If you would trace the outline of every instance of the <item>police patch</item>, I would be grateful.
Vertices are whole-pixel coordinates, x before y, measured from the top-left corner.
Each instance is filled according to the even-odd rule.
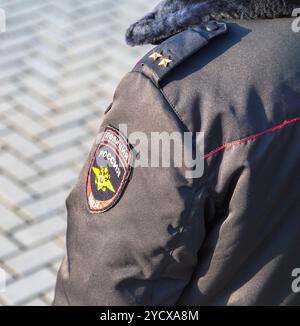
[[[125,187],[131,173],[132,159],[132,151],[125,137],[115,128],[109,125],[105,130],[99,145],[97,147],[89,168],[87,179],[86,191],[89,208],[92,212],[102,212],[106,211],[115,205]]]

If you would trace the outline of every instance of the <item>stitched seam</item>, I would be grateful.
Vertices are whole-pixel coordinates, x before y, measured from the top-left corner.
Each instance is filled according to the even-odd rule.
[[[181,226],[177,226],[181,229],[179,231],[175,236],[177,235],[177,240],[176,238],[174,242],[175,242],[173,247],[168,250],[167,249],[168,257],[172,258],[176,249],[177,249],[179,244],[182,239],[187,228],[191,225],[190,222],[191,215],[189,212],[185,218],[185,222],[184,220]],[[158,87],[158,89],[169,106],[172,110],[175,115],[178,118],[182,125],[184,130],[190,132],[190,131],[184,122],[181,116],[175,107],[161,87]],[[207,189],[207,184],[205,176],[203,174],[203,180],[202,185],[193,191],[193,196],[191,202],[192,205],[194,205],[195,198],[200,187],[202,187],[202,186],[209,192]],[[164,272],[166,268],[169,261],[167,258],[164,264],[163,262],[159,272],[160,274]]]
[[[67,302],[69,306],[71,306],[71,302],[70,301],[67,293],[65,287],[64,280],[62,276],[60,276],[60,280],[62,289],[65,296]],[[68,257],[67,255],[63,258],[67,260],[68,272],[69,276],[70,275],[69,268],[70,270],[70,265],[68,261]],[[55,297],[52,303],[52,305],[53,305],[56,298],[57,297]]]
[[[191,217],[191,210],[183,217],[183,222],[178,227],[180,228],[179,232],[175,234],[172,238],[174,239],[174,245],[170,248],[166,248],[164,252],[167,254],[166,259],[161,262],[161,266],[158,269],[155,274],[158,275],[163,274],[168,266],[168,265],[173,257],[174,252],[178,247],[186,229],[191,225],[189,221],[190,221]],[[189,131],[183,120],[180,115],[172,104],[171,104],[166,95],[163,91],[161,87],[157,87],[149,77],[142,75],[150,81],[155,88],[159,90],[164,99],[171,109],[174,115],[178,118],[182,125],[183,131]],[[207,191],[207,184],[206,179],[204,173],[201,185],[194,189],[193,192],[192,198],[190,202],[191,205],[195,205],[195,198],[200,188],[200,187],[204,187]],[[134,71],[130,73],[139,73]]]
[[[178,111],[175,107],[171,102],[161,87],[156,85],[149,77],[138,71],[132,71],[129,73],[133,73],[142,74],[144,78],[145,78],[150,81],[155,88],[159,91],[168,105],[171,109],[171,110],[179,120],[182,125],[183,130],[186,131],[191,132],[186,125],[183,120],[183,119]]]
[[[170,100],[166,94],[163,90],[163,89],[159,87],[159,89],[162,95],[173,111],[174,113],[178,118],[184,127],[185,130],[190,132],[190,131],[184,122],[183,119],[178,111]]]
[[[289,120],[286,120],[282,123],[259,133],[252,135],[249,136],[245,138],[237,140],[227,143],[213,150],[207,154],[202,157],[205,159],[207,159],[217,154],[222,151],[232,147],[240,145],[256,139],[264,135],[268,134],[272,132],[275,132],[289,125],[300,121],[300,116]]]

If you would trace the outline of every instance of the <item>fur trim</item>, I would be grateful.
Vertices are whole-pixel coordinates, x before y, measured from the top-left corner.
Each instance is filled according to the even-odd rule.
[[[173,35],[186,29],[190,26],[197,25],[204,21],[211,19],[221,20],[232,19],[247,19],[274,18],[291,16],[293,9],[300,6],[300,0],[164,0],[150,13],[137,22],[130,26],[126,34],[126,40],[128,44],[133,46],[150,43],[156,44]]]

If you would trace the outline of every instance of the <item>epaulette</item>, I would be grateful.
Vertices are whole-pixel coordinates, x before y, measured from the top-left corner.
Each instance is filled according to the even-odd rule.
[[[152,80],[158,88],[161,81],[176,67],[207,44],[212,39],[226,32],[227,30],[227,26],[224,22],[210,21],[193,27],[191,27],[184,31],[174,35],[161,43],[142,58],[136,65],[133,70],[140,72]]]

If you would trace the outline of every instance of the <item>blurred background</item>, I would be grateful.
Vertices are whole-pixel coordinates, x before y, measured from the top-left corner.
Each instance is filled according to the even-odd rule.
[[[57,270],[65,249],[66,212],[64,206],[64,202],[74,183],[94,139],[104,111],[112,99],[113,93],[122,76],[135,65],[136,61],[148,51],[149,47],[131,48],[125,44],[124,37],[126,28],[133,22],[148,12],[159,1],[135,0],[0,0],[0,8],[4,9],[6,16],[6,32],[0,32],[0,236],[0,266],[6,273],[6,290],[0,293],[0,305],[47,305],[52,302]]]

